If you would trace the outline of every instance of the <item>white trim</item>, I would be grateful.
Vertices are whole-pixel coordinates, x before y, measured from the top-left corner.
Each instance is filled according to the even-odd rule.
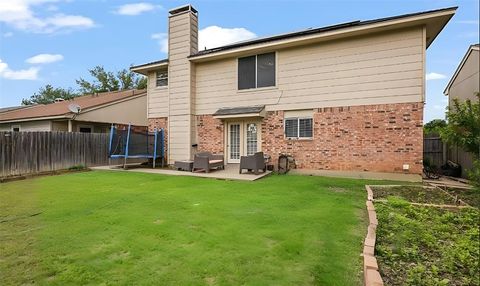
[[[162,62],[164,63],[160,63],[154,64],[146,65],[138,67],[130,68],[130,71],[142,74],[144,75],[148,75],[148,72],[158,68],[161,67],[168,66],[169,63],[167,62]]]
[[[283,121],[284,133],[284,139],[291,140],[313,140],[314,138],[314,121],[313,116],[300,116],[296,117],[285,117]],[[312,121],[312,136],[310,137],[300,137],[300,120],[303,119],[311,119]],[[286,120],[297,120],[297,136],[295,137],[287,137],[286,132]]]
[[[60,119],[71,119],[71,116],[65,115],[60,115],[58,116],[48,116],[42,117],[24,118],[16,119],[0,121],[0,123],[12,123],[16,122],[35,121],[43,120]]]
[[[454,73],[452,77],[444,90],[444,95],[448,96],[449,90],[451,87],[451,86],[457,77],[473,50],[479,51],[480,49],[480,47],[475,45],[471,45],[462,59],[460,63]]]

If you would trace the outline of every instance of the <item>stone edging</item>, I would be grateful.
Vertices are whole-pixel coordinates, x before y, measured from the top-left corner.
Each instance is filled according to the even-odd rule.
[[[365,185],[367,193],[367,198],[366,205],[368,214],[369,222],[367,234],[364,243],[363,251],[364,267],[364,285],[369,286],[373,285],[377,286],[384,285],[383,281],[380,274],[378,270],[378,266],[377,261],[374,255],[375,246],[376,238],[376,229],[378,225],[378,222],[375,209],[373,203],[373,193],[369,185]]]

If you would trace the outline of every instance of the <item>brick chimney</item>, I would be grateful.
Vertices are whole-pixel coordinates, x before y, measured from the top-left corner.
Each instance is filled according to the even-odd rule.
[[[194,65],[187,59],[191,54],[195,54],[198,50],[198,21],[197,10],[190,5],[185,5],[169,11],[168,39],[169,75],[169,145],[169,163],[171,164],[177,160],[193,159],[193,145],[196,141],[195,115],[194,104],[194,90],[191,85],[194,80]]]

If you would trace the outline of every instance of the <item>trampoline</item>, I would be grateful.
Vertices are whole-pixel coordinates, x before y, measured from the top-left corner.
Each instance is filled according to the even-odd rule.
[[[160,158],[162,167],[164,164],[164,129],[157,130],[155,128],[153,132],[148,132],[148,127],[144,126],[134,126],[129,124],[127,128],[126,126],[118,128],[116,126],[112,125],[110,132],[109,149],[109,159],[117,159],[124,158],[123,167],[126,168],[129,159],[143,159],[141,158],[152,160],[152,165],[154,169],[156,166],[156,161]]]

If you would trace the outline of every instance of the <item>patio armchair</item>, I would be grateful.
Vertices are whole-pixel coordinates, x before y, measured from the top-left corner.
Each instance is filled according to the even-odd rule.
[[[195,153],[192,171],[193,173],[195,170],[202,169],[207,173],[212,169],[224,169],[224,156],[221,154],[216,155],[209,152],[200,152],[196,154]]]
[[[255,175],[259,175],[259,170],[263,170],[263,172],[266,172],[266,166],[265,162],[264,153],[262,152],[258,152],[253,155],[247,156],[241,156],[240,161],[240,166],[239,173],[242,174],[242,170],[245,169],[249,171],[254,171]]]

